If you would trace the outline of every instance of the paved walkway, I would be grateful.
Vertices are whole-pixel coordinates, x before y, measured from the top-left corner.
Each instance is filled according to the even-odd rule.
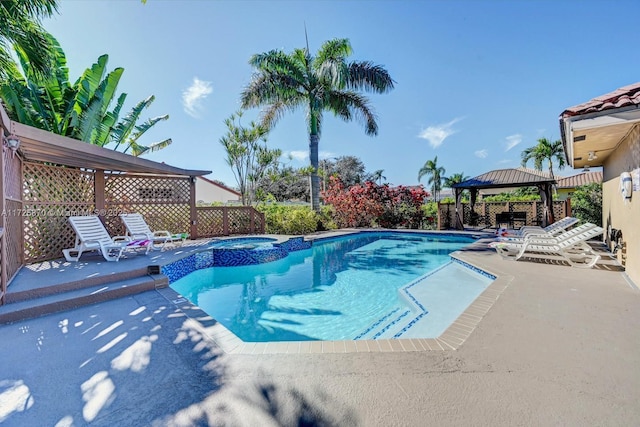
[[[484,426],[545,425],[640,425],[640,339],[640,293],[609,262],[590,270],[525,261],[505,261],[493,252],[469,249],[460,257],[508,279],[509,285],[463,345],[455,351],[419,351],[400,353],[304,354],[270,354],[244,355],[224,354],[206,334],[215,322],[207,318],[191,319],[172,304],[170,290],[156,291],[0,327],[0,422],[4,426],[190,426],[195,425],[270,426],[309,425],[344,426],[413,426],[436,425]]]

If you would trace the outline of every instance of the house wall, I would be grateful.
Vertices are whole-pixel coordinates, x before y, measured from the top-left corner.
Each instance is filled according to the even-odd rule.
[[[575,188],[558,188],[556,193],[554,196],[554,200],[562,200],[562,201],[566,200],[571,197],[575,191]]]
[[[241,200],[239,195],[199,178],[196,178],[196,201],[199,202],[201,201],[207,204],[214,202],[220,202],[224,203]]]
[[[640,167],[640,125],[636,126],[607,159],[604,164],[603,175],[603,225],[607,231],[609,226],[622,231],[622,239],[624,243],[622,250],[617,251],[618,260],[625,266],[626,272],[630,278],[636,285],[640,286],[640,191],[633,191],[631,199],[626,201],[622,198],[620,188],[620,173],[629,172]],[[613,245],[609,240],[609,236],[605,237],[613,250]]]

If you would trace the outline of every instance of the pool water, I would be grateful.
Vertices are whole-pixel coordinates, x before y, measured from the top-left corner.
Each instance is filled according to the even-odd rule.
[[[316,241],[310,249],[292,252],[284,259],[264,264],[236,267],[215,267],[196,271],[170,284],[172,288],[198,306],[246,342],[365,339],[384,337],[384,325],[399,317],[409,319],[416,316],[416,310],[399,290],[414,282],[406,292],[420,293],[415,280],[451,262],[449,254],[475,241],[471,237],[412,233],[374,232]],[[488,279],[477,284],[469,279],[471,293],[463,298],[461,311],[488,285]],[[449,297],[436,299],[446,306]],[[441,285],[447,287],[447,280],[440,279]],[[456,286],[452,299],[460,292]],[[425,312],[423,321],[428,320],[429,315]]]
[[[227,239],[215,242],[209,248],[216,249],[252,249],[269,248],[273,247],[273,243],[277,241],[277,239],[271,238],[252,237],[250,238],[243,238]]]

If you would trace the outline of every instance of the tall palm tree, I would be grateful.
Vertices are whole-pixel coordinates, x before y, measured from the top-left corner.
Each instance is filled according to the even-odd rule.
[[[525,168],[529,160],[533,160],[535,170],[542,171],[544,161],[548,161],[549,173],[551,178],[554,179],[553,168],[553,161],[556,161],[559,169],[563,169],[565,165],[565,159],[563,146],[561,140],[557,140],[552,142],[546,138],[540,138],[537,145],[527,148],[521,154],[522,164]]]
[[[50,73],[42,74],[37,72],[22,51],[15,50],[21,67],[14,63],[12,71],[4,81],[0,81],[0,98],[4,101],[8,113],[13,120],[54,133],[101,146],[113,144],[115,150],[121,146],[135,156],[158,150],[171,144],[171,138],[146,146],[142,145],[138,142],[141,136],[158,122],[169,119],[167,115],[152,118],[142,123],[138,123],[143,110],[149,107],[156,97],[151,96],[137,103],[126,116],[120,118],[120,113],[127,95],[123,93],[116,98],[116,90],[124,69],[119,67],[107,73],[108,55],[102,55],[74,84],[70,84],[66,57],[56,39],[49,34],[45,34],[52,46]],[[115,99],[115,107],[109,108]]]
[[[375,114],[367,97],[363,96],[360,91],[379,93],[385,93],[394,88],[394,81],[383,67],[367,61],[359,61],[347,62],[347,57],[353,52],[348,39],[333,39],[322,44],[315,57],[310,54],[309,49],[296,49],[288,55],[279,49],[251,56],[249,63],[256,69],[252,80],[242,93],[242,108],[265,106],[261,119],[264,127],[271,128],[288,111],[294,111],[301,107],[306,107],[309,138],[311,173],[311,190],[312,208],[318,211],[320,207],[319,192],[320,180],[318,174],[319,159],[318,150],[324,111],[329,111],[345,121],[351,121],[355,117],[364,123],[366,135],[377,135],[378,127]]]
[[[51,45],[40,22],[41,18],[52,16],[57,10],[57,0],[1,0],[0,5],[0,80],[6,77],[12,67],[11,51],[16,50],[23,52],[35,70],[40,73],[49,72]]]
[[[437,163],[437,156],[432,160],[428,160],[419,171],[418,178],[419,182],[424,176],[428,176],[428,183],[431,184],[431,190],[435,201],[437,201],[439,197],[438,197],[442,187],[442,180],[445,173],[444,167],[438,166]]]

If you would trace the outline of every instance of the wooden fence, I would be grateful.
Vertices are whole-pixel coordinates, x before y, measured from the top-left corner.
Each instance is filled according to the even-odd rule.
[[[527,225],[537,225],[541,224],[543,215],[543,205],[541,201],[531,201],[529,202],[482,202],[476,203],[472,212],[469,203],[462,203],[463,213],[463,224],[470,226],[476,226],[482,228],[497,228],[496,215],[507,212],[512,213],[516,212],[525,214],[526,219],[524,223]],[[455,203],[438,203],[438,214],[437,223],[440,230],[455,228]],[[553,201],[553,208],[554,217],[558,219],[571,215],[571,209],[570,198],[565,201]]]

